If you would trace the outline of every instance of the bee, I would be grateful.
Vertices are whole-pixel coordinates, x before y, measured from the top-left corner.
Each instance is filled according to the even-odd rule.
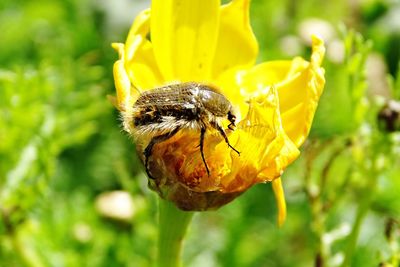
[[[149,169],[149,160],[152,155],[152,150],[155,145],[171,138],[180,131],[191,131],[199,133],[199,148],[204,165],[208,175],[210,175],[210,170],[207,164],[204,153],[204,140],[207,129],[214,129],[218,131],[228,146],[239,155],[241,153],[230,144],[225,131],[222,126],[222,121],[227,119],[230,123],[227,128],[234,131],[236,118],[232,105],[228,99],[215,88],[209,85],[192,82],[185,82],[168,85],[150,90],[142,92],[134,104],[129,117],[131,127],[130,131],[137,140],[142,136],[150,137],[150,140],[143,152],[145,169],[148,176],[153,179]]]

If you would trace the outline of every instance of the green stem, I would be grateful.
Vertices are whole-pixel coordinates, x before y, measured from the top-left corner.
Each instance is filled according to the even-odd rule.
[[[159,233],[157,263],[157,267],[177,267],[181,266],[181,254],[182,242],[186,232],[186,230],[193,216],[194,212],[189,212],[180,210],[172,203],[166,200],[160,199],[159,204]]]
[[[369,199],[366,199],[359,207],[357,211],[356,217],[348,240],[347,248],[345,254],[345,259],[341,267],[345,267],[350,266],[354,252],[355,251],[362,223],[369,209],[370,203]]]
[[[370,181],[365,189],[369,191],[363,194],[363,197],[361,198],[361,202],[358,208],[353,226],[350,235],[348,239],[347,250],[346,248],[344,263],[340,266],[344,267],[351,266],[351,262],[353,257],[354,251],[355,251],[362,223],[368,212],[372,202],[376,186],[377,180],[377,175],[374,171],[370,177]]]
[[[37,253],[33,248],[26,244],[24,244],[22,239],[19,233],[15,232],[10,233],[11,242],[12,242],[15,253],[19,256],[21,260],[26,266],[31,267],[43,267],[45,266]]]

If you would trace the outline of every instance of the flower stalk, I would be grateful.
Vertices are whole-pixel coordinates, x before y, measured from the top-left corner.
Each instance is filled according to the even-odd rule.
[[[160,198],[159,203],[159,233],[158,240],[157,267],[177,267],[182,266],[181,259],[182,245],[184,236],[194,214],[194,212],[183,211],[178,208],[171,202]]]

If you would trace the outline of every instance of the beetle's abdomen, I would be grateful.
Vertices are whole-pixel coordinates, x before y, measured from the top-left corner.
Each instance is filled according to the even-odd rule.
[[[134,124],[136,127],[141,126],[159,123],[165,122],[168,119],[174,118],[175,121],[181,120],[190,121],[195,121],[199,119],[199,116],[195,108],[186,108],[182,109],[182,107],[178,106],[162,106],[164,107],[156,106],[152,106],[140,107],[140,106],[135,108]]]
[[[165,128],[165,122],[174,123],[182,128],[191,127],[197,122],[202,121],[202,124],[206,124],[211,121],[215,121],[218,117],[226,117],[231,106],[229,101],[223,95],[219,93],[213,88],[209,86],[197,83],[178,83],[143,92],[135,103],[133,108],[134,112],[133,117],[133,122],[135,127],[151,125],[152,129]],[[168,126],[172,128],[173,124]]]

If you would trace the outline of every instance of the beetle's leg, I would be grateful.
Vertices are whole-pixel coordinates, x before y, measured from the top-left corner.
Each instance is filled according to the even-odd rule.
[[[234,147],[230,145],[228,138],[224,130],[218,123],[214,123],[213,126],[214,127],[218,130],[223,137],[228,146],[233,150],[240,156],[240,152],[234,148]]]
[[[204,152],[204,140],[205,136],[206,128],[203,124],[201,127],[200,138],[200,145],[199,143],[200,148],[201,156],[205,166],[208,176],[210,176],[210,172],[207,164],[205,159]]]
[[[156,136],[151,139],[149,143],[145,149],[143,153],[145,157],[145,166],[146,172],[148,176],[150,179],[154,179],[155,178],[151,176],[148,164],[149,163],[149,159],[152,154],[152,152],[153,146],[159,143],[167,140],[174,136],[180,129],[179,126],[172,131],[161,135]]]
[[[231,113],[233,112],[229,111],[227,117],[230,123],[228,126],[228,127],[230,130],[234,130],[236,126],[235,124],[236,116]]]

